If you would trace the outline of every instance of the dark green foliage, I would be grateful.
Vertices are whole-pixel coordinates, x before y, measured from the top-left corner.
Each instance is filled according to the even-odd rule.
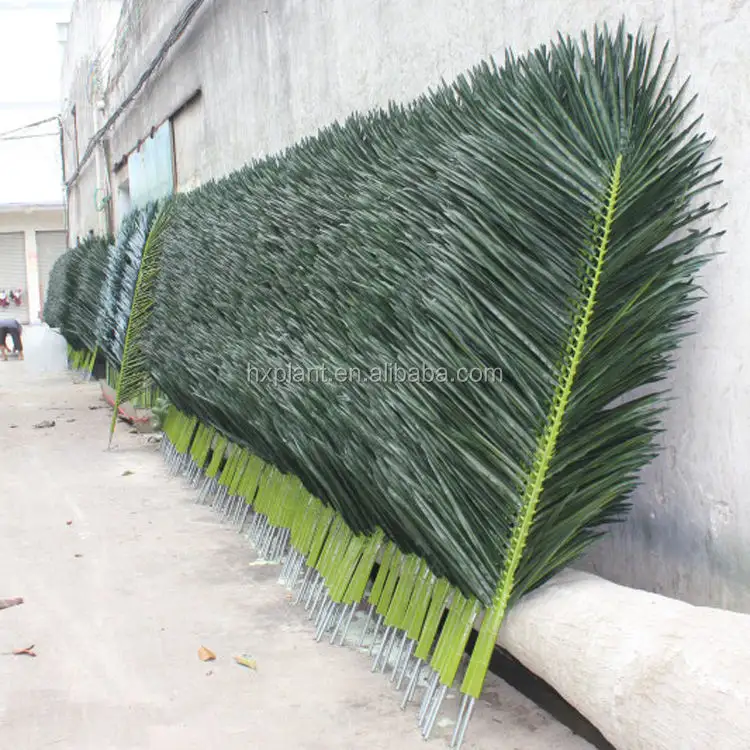
[[[105,279],[106,262],[112,241],[111,237],[92,236],[81,241],[78,246],[70,251],[71,261],[68,267],[67,287],[71,295],[64,322],[61,328],[61,332],[68,342],[76,349],[85,349],[93,353],[97,347],[97,322],[100,306],[100,298]]]
[[[109,363],[119,368],[121,362],[130,311],[144,247],[157,210],[156,204],[152,203],[142,208],[136,208],[123,219],[116,241],[111,247],[106,269],[106,282],[102,291],[97,329],[97,337],[99,345]]]
[[[43,308],[43,321],[53,328],[60,328],[67,303],[65,295],[65,287],[67,276],[67,269],[71,258],[71,254],[68,250],[56,260],[50,271]]]
[[[52,327],[58,328],[69,344],[76,350],[87,350],[92,352],[97,348],[96,330],[101,293],[105,278],[106,261],[112,238],[89,236],[79,242],[77,246],[69,250],[58,259],[51,270],[44,310],[44,320]]]
[[[409,106],[349,118],[283,152],[175,199],[174,214],[165,232],[155,306],[144,346],[155,379],[173,403],[302,481],[309,490],[336,508],[355,532],[379,527],[406,552],[414,551],[458,586],[489,604],[518,541],[514,535],[526,508],[524,494],[537,465],[542,435],[556,401],[577,316],[592,294],[589,273],[600,249],[603,262],[591,318],[540,496],[513,589],[517,597],[580,554],[605,524],[622,516],[641,467],[652,457],[661,401],[652,395],[622,403],[624,395],[662,380],[698,292],[692,280],[703,261],[694,251],[710,234],[695,227],[712,209],[690,202],[707,187],[717,166],[706,158],[708,142],[687,116],[683,94],[668,96],[669,75],[652,46],[619,30],[616,36],[597,32],[593,46],[564,40],[497,68],[485,64]],[[407,368],[502,368],[503,382],[307,382],[278,385],[248,379],[248,367],[358,370],[362,375],[391,363]],[[605,260],[600,235],[609,191],[620,156],[623,171]]]
[[[155,283],[158,272],[163,242],[163,230],[168,220],[171,203],[166,202],[157,214],[146,240],[140,259],[136,285],[131,297],[132,301],[121,359],[121,366],[117,384],[116,397],[110,429],[110,442],[114,433],[119,407],[122,403],[136,399],[149,390],[152,385],[148,360],[142,347],[143,339],[155,302]]]

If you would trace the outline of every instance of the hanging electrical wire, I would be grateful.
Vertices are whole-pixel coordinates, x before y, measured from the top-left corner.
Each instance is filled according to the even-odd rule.
[[[8,141],[21,140],[41,138],[50,137],[59,137],[59,131],[54,133],[47,133],[31,135],[20,136],[0,137],[0,141]]]
[[[8,136],[54,121],[59,121],[59,115],[56,114],[47,118],[20,126],[4,132],[0,134],[0,139],[6,139],[6,136]]]

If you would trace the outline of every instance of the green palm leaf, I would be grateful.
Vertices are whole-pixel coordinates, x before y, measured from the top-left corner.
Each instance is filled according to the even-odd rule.
[[[44,309],[44,319],[51,327],[57,327],[73,349],[86,354],[85,369],[90,372],[94,362],[97,348],[97,323],[101,291],[105,282],[106,261],[111,237],[89,236],[80,241],[75,247],[65,252],[56,262],[51,269]]]
[[[408,106],[354,116],[283,152],[178,198],[159,242],[161,271],[154,285],[154,307],[140,344],[154,378],[174,406],[193,418],[171,421],[193,431],[194,417],[287,475],[299,477],[307,491],[336,510],[336,532],[386,537],[400,548],[391,582],[395,586],[403,559],[420,559],[433,578],[451,582],[450,612],[430,662],[445,687],[452,682],[475,615],[484,606],[483,626],[462,688],[468,698],[479,695],[498,630],[512,603],[578,557],[612,522],[622,518],[642,467],[653,457],[664,399],[658,391],[699,294],[694,279],[706,259],[697,249],[713,236],[705,221],[715,209],[699,200],[719,169],[683,89],[672,91],[673,72],[650,40],[627,34],[622,24],[615,33],[598,29],[579,43],[565,37],[520,59],[508,55],[502,68],[487,63]],[[405,367],[503,369],[502,382],[465,383],[455,379],[397,383],[360,379],[273,385],[247,377],[247,367],[324,367],[365,372],[394,361]],[[440,600],[431,610],[416,653],[423,660],[430,654],[446,593],[441,583]],[[395,591],[399,622],[408,581]]]
[[[106,261],[112,238],[104,236],[90,236],[81,241],[78,246],[70,251],[72,259],[69,274],[75,274],[75,292],[69,299],[67,320],[61,331],[68,341],[78,340],[88,352],[93,353],[97,348],[97,322],[101,292],[105,282]]]
[[[115,367],[120,367],[131,306],[140,268],[141,258],[157,209],[156,203],[150,203],[145,206],[133,209],[123,220],[115,242],[110,243],[106,267],[106,282],[102,288],[98,306],[97,339],[107,361]]]
[[[164,228],[169,219],[169,201],[158,210],[144,245],[139,264],[139,269],[132,297],[132,304],[127,320],[127,326],[121,358],[121,366],[119,370],[114,408],[110,428],[109,440],[110,444],[113,437],[121,403],[138,398],[151,384],[150,367],[141,343],[155,302],[155,282],[159,271]]]
[[[356,118],[288,151],[180,198],[164,244],[164,264],[151,331],[145,339],[156,379],[178,407],[195,414],[282,469],[299,475],[311,491],[332,503],[354,529],[369,532],[378,524],[407,550],[420,554],[466,592],[492,603],[533,472],[544,477],[532,494],[547,519],[545,497],[588,505],[589,462],[603,465],[603,483],[615,457],[622,468],[611,472],[614,496],[604,492],[602,510],[585,516],[593,527],[619,513],[638,466],[650,457],[657,403],[645,399],[612,410],[615,399],[661,378],[694,295],[692,277],[701,263],[692,253],[708,233],[694,232],[669,241],[674,232],[696,224],[709,210],[686,201],[707,183],[714,168],[705,158],[707,139],[679,128],[684,117],[682,95],[667,98],[662,62],[649,72],[653,46],[619,31],[615,39],[598,32],[593,50],[582,52],[569,40],[497,69],[488,65],[409,108]],[[247,363],[370,367],[397,360],[407,365],[503,367],[504,382],[471,387],[461,384],[310,383],[274,389],[245,379]],[[573,373],[547,452],[539,450],[565,371]],[[587,430],[590,449],[560,441],[574,415]],[[618,159],[621,173],[612,215],[608,203]],[[585,336],[572,338],[590,301]],[[610,233],[607,255],[599,262],[604,224]],[[598,274],[596,297],[587,296],[593,271]],[[548,572],[528,573],[529,583],[541,581]],[[565,359],[574,340],[575,366]],[[222,350],[204,346],[204,341],[222,341]],[[543,470],[534,469],[537,456],[546,456]]]
[[[55,262],[50,270],[43,310],[43,321],[52,328],[60,328],[65,312],[67,301],[65,294],[65,286],[67,275],[67,268],[71,258],[70,252],[66,250]]]
[[[601,196],[581,205],[577,224],[582,229],[577,242],[583,253],[575,317],[567,347],[561,353],[557,387],[548,406],[547,419],[523,480],[523,492],[505,557],[504,568],[462,688],[477,698],[507,605],[577,557],[595,539],[604,524],[620,517],[643,464],[653,456],[661,401],[653,395],[621,401],[636,388],[658,382],[669,365],[668,356],[683,335],[679,328],[696,296],[692,278],[704,260],[693,251],[708,235],[707,230],[675,235],[709,214],[708,206],[692,207],[688,199],[705,188],[716,166],[706,159],[707,138],[694,134],[695,122],[682,127],[687,111],[682,92],[669,99],[658,69],[652,73],[653,46],[626,36],[621,26],[615,38],[596,32],[591,46],[585,41],[581,51],[567,39],[551,49],[549,57],[527,60],[516,83],[514,108],[534,126],[507,143],[508,154],[528,152],[534,142],[554,144],[564,130],[589,151],[580,171],[599,181]],[[536,194],[570,167],[570,155],[549,148],[544,164],[535,165]],[[543,190],[553,212],[564,211],[571,205],[564,194]],[[579,190],[595,196],[587,181],[579,180]],[[559,85],[568,95],[564,100],[555,90]],[[551,221],[549,240],[555,242],[554,225]],[[575,257],[576,245],[569,245],[570,256]],[[550,247],[562,249],[559,240]]]

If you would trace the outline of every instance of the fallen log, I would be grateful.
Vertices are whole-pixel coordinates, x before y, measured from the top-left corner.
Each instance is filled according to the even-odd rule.
[[[12,598],[0,599],[0,610],[8,608],[22,604],[24,600],[22,597]]]
[[[586,573],[567,570],[519,602],[509,615],[497,643],[553,688],[596,727],[619,750],[670,750],[714,747],[723,750],[748,750],[750,729],[750,615],[705,607],[697,607],[669,598],[617,585]]]

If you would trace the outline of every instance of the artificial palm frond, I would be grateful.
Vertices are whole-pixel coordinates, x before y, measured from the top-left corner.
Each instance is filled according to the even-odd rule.
[[[60,331],[70,343],[79,342],[83,349],[92,354],[97,351],[97,322],[101,292],[105,282],[106,262],[112,238],[107,236],[98,236],[94,235],[81,240],[77,246],[69,251],[71,258],[68,267],[68,284],[69,294],[66,317]],[[91,364],[87,358],[85,370]]]
[[[423,556],[467,593],[491,604],[514,536],[530,504],[560,530],[567,515],[558,502],[582,517],[549,555],[526,555],[540,570],[516,570],[528,584],[538,583],[583,540],[578,533],[620,514],[638,469],[651,455],[658,403],[651,397],[611,408],[616,398],[662,377],[693,298],[692,278],[701,262],[693,253],[708,232],[689,231],[710,209],[688,203],[716,168],[704,158],[708,142],[686,123],[682,93],[670,99],[662,85],[663,61],[652,71],[653,47],[620,31],[614,39],[599,31],[589,52],[568,40],[497,69],[488,64],[409,108],[352,119],[298,146],[180,199],[165,241],[161,296],[170,302],[155,309],[151,353],[155,374],[175,404],[197,415],[283,469],[297,473],[311,490],[333,504],[354,529],[369,531],[379,522],[391,537]],[[246,381],[247,365],[341,366],[365,371],[395,361],[407,366],[503,368],[504,381],[471,387],[461,383],[308,383],[278,388]],[[568,445],[573,433],[585,443]],[[601,450],[605,459],[590,467]]]
[[[170,404],[168,398],[161,394],[154,402],[152,408],[152,426],[157,430],[161,430],[165,424],[170,408]]]
[[[166,202],[158,211],[149,231],[140,259],[138,275],[131,299],[132,299],[121,357],[121,365],[117,379],[117,388],[109,438],[110,444],[113,436],[119,412],[120,405],[141,395],[151,385],[149,366],[141,345],[143,335],[149,320],[154,303],[154,287],[159,267],[164,228],[168,220],[170,203]]]
[[[391,635],[399,630],[414,648],[413,686],[427,661],[434,674],[420,717],[426,735],[454,678],[473,623],[483,613],[481,631],[462,686],[465,697],[453,742],[460,744],[506,611],[522,596],[578,557],[611,523],[624,517],[641,468],[653,458],[664,398],[658,391],[699,296],[695,278],[706,258],[697,251],[713,235],[706,222],[714,209],[700,196],[713,185],[717,166],[684,91],[652,39],[627,34],[622,25],[575,42],[567,37],[518,59],[508,53],[502,68],[488,62],[407,106],[351,117],[284,151],[175,199],[171,220],[159,233],[159,273],[153,288],[154,306],[138,340],[151,373],[173,406],[164,426],[174,456],[185,457],[225,496],[242,498],[290,543],[335,604],[358,602],[377,554],[381,568],[367,599]],[[393,365],[418,377],[392,383]],[[481,383],[459,377],[478,368]]]
[[[106,271],[106,283],[103,288],[99,303],[99,314],[97,324],[97,339],[105,357],[110,364],[119,367],[121,362],[130,312],[144,247],[157,211],[156,203],[151,203],[141,208],[135,208],[123,219],[116,241],[110,245]]]
[[[52,328],[59,328],[62,322],[67,302],[64,289],[67,276],[67,269],[71,256],[70,252],[66,251],[57,258],[50,271],[43,308],[43,321]]]
[[[52,327],[57,327],[73,350],[81,353],[78,360],[85,355],[85,361],[76,362],[73,369],[79,369],[78,364],[90,374],[96,356],[97,344],[96,324],[99,311],[99,301],[104,280],[108,248],[111,238],[91,236],[83,239],[73,248],[67,251],[56,261],[51,270],[44,310],[44,320]]]

